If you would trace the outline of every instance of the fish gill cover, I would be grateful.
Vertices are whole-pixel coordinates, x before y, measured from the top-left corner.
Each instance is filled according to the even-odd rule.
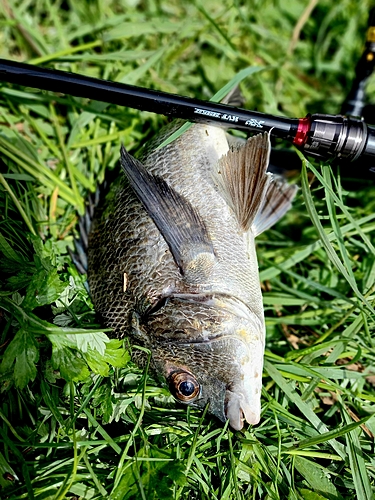
[[[341,173],[335,166],[296,161],[301,168],[300,188],[291,211],[274,227],[259,236],[256,243],[266,325],[266,339],[260,424],[237,431],[201,410],[176,404],[168,389],[152,376],[150,351],[141,346],[138,350],[144,361],[142,369],[131,361],[126,341],[114,339],[97,319],[84,277],[76,270],[67,249],[72,248],[79,215],[84,215],[86,196],[106,179],[119,176],[120,145],[141,159],[143,146],[167,123],[163,117],[67,96],[2,83],[0,95],[0,285],[0,383],[0,484],[2,498],[114,498],[310,499],[373,498],[374,488],[374,311],[374,183],[358,176],[358,168]],[[247,108],[290,117],[304,116],[308,112],[337,113],[350,87],[363,45],[370,2],[270,2],[152,2],[125,1],[99,2],[2,2],[0,6],[1,33],[0,56],[205,99],[209,99],[245,68],[264,68],[246,78],[241,85]],[[368,85],[369,98],[375,100],[373,80]]]

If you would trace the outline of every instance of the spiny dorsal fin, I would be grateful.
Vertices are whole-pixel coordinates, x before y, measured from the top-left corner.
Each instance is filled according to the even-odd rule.
[[[251,228],[254,236],[257,236],[272,226],[288,211],[290,207],[298,189],[296,185],[289,185],[284,178],[280,176],[272,175],[272,179],[267,189],[263,204],[260,211],[256,214]]]
[[[188,200],[173,189],[161,178],[153,175],[148,172],[141,162],[132,157],[122,145],[121,150],[121,164],[135,193],[152,219],[167,243],[175,261],[186,280],[196,283],[205,282],[212,269],[215,259],[212,243],[205,224],[201,217]]]
[[[229,149],[238,149],[244,146],[247,140],[246,138],[235,136],[227,132],[226,131],[225,135],[228,143]]]
[[[244,105],[245,101],[245,99],[243,95],[239,86],[240,85],[236,85],[233,89],[229,91],[227,95],[221,100],[221,103],[237,107],[240,107]]]
[[[245,232],[250,229],[256,215],[263,205],[265,195],[268,185],[271,181],[272,175],[266,173],[269,160],[270,150],[270,143],[268,134],[266,133],[249,138],[243,146],[233,148],[219,160],[216,173],[214,171],[214,180],[227,203],[231,207],[235,214],[239,223],[241,230]]]

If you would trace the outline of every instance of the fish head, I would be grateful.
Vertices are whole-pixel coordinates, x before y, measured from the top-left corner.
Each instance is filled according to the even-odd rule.
[[[153,364],[156,372],[163,375],[173,396],[180,402],[193,406],[203,408],[209,403],[209,411],[223,422],[229,420],[230,426],[236,430],[242,429],[244,420],[253,425],[259,423],[261,408],[260,401],[262,385],[262,376],[264,349],[264,322],[249,310],[244,304],[234,300],[220,301],[214,299],[216,307],[198,304],[189,304],[189,311],[185,311],[186,327],[179,321],[178,328],[165,330],[169,332],[163,340],[159,339],[152,349]],[[177,317],[175,307],[172,322]]]

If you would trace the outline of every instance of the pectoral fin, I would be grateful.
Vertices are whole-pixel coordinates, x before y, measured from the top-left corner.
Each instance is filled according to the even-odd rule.
[[[121,147],[121,164],[134,191],[149,215],[152,219],[167,243],[175,261],[185,279],[196,282],[204,281],[211,270],[215,259],[212,243],[205,224],[201,217],[188,200],[173,189],[161,178],[150,174],[140,162],[127,153],[124,147]]]

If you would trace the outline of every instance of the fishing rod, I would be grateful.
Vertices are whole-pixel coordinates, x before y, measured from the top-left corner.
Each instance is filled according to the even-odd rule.
[[[365,46],[362,54],[355,68],[355,77],[348,95],[345,100],[341,108],[341,115],[349,115],[357,117],[370,117],[374,116],[374,105],[366,105],[365,101],[366,97],[365,87],[370,76],[373,72],[375,67],[375,8],[371,8],[369,15],[368,28],[366,38]]]
[[[0,80],[25,86],[87,98],[196,122],[217,124],[221,126],[251,131],[271,131],[274,136],[288,140],[309,155],[320,158],[338,157],[353,161],[361,157],[375,157],[375,128],[368,125],[361,119],[339,115],[317,114],[308,115],[304,118],[287,118],[177,95],[57,70],[49,69],[12,61],[0,59]]]
[[[249,131],[271,131],[274,136],[288,140],[307,154],[322,159],[334,157],[348,161],[354,161],[360,158],[371,160],[375,157],[375,127],[367,125],[364,120],[351,115],[361,116],[364,104],[364,86],[375,65],[375,29],[372,25],[375,18],[375,9],[370,16],[369,34],[364,53],[356,68],[357,77],[343,107],[344,115],[314,114],[301,118],[287,118],[182,96],[58,70],[54,70],[8,60],[0,59],[0,80],[29,87],[87,98],[196,122],[212,124]]]

